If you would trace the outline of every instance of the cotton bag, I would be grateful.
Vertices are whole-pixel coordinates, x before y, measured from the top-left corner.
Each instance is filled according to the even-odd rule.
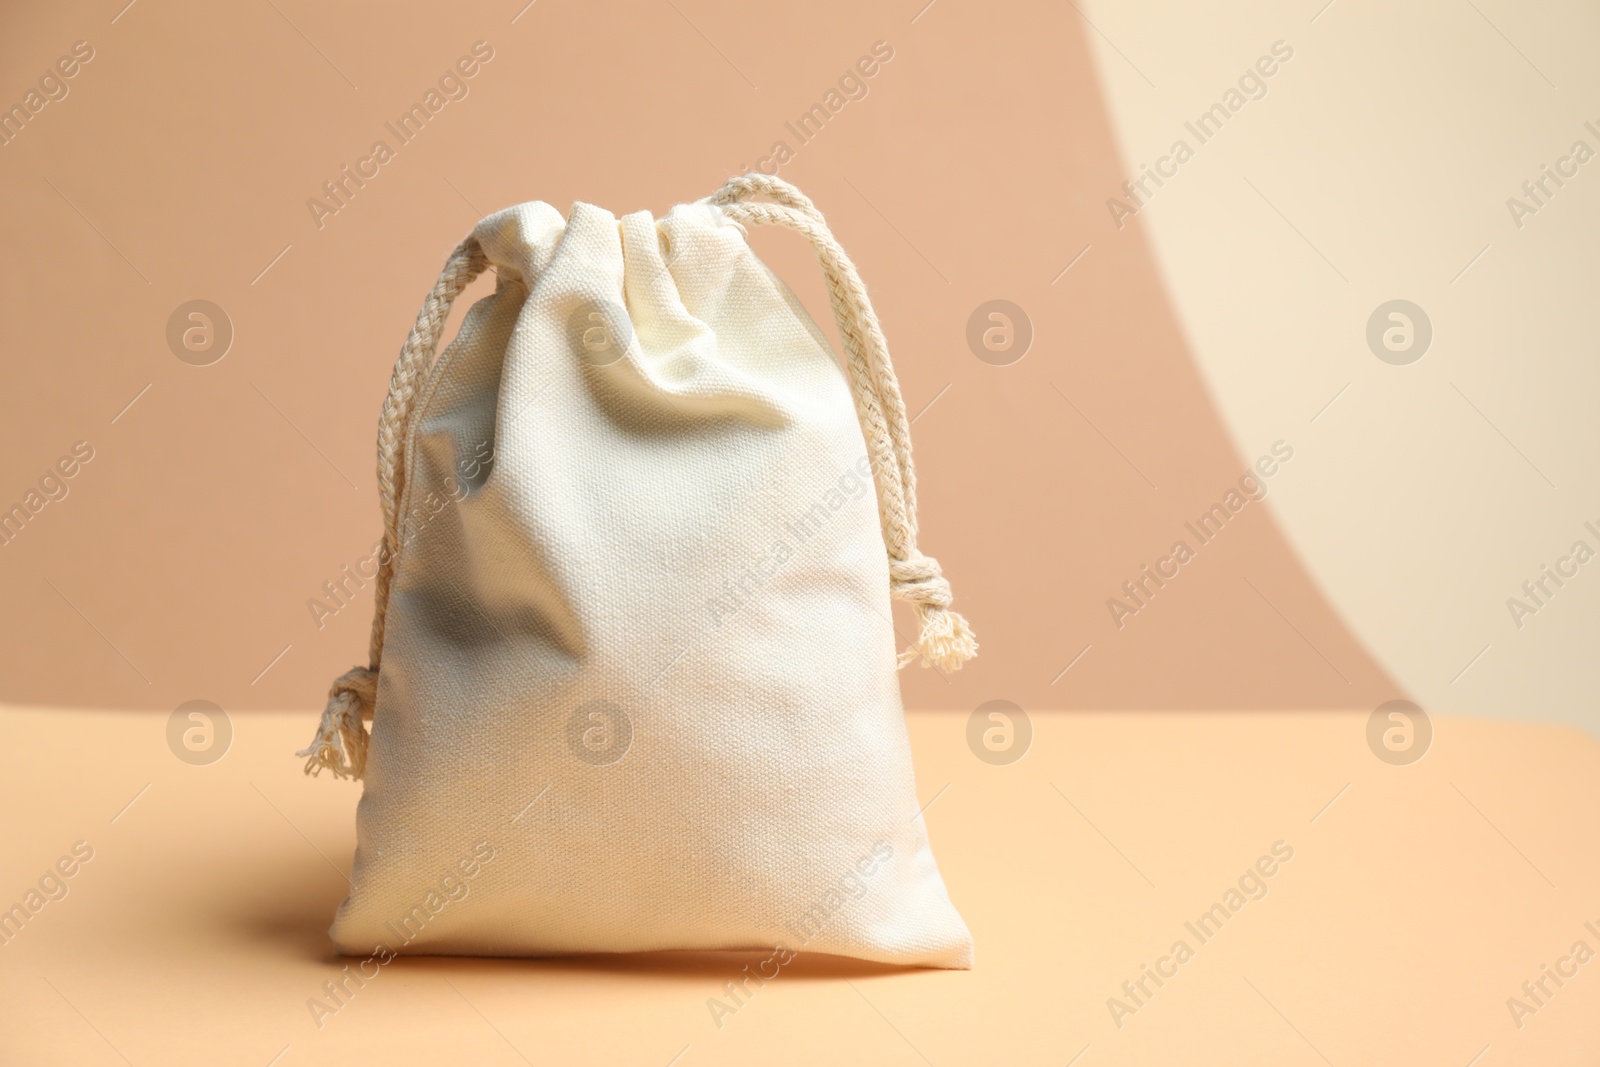
[[[789,949],[911,965],[971,967],[972,937],[948,898],[920,817],[898,684],[890,595],[912,602],[920,632],[898,660],[956,670],[977,648],[936,562],[918,552],[914,473],[904,404],[864,285],[815,206],[787,182],[749,174],[659,220],[576,203],[567,217],[539,201],[488,216],[451,255],[398,358],[380,423],[378,477],[385,524],[369,663],[335,682],[306,769],[364,779],[350,892],[330,930],[339,951],[510,956],[675,949]],[[820,258],[845,351],[843,370],[815,321],[748,246],[745,227],[772,223],[806,234]],[[450,304],[473,278],[492,267],[497,289],[470,309],[455,341],[433,362]]]

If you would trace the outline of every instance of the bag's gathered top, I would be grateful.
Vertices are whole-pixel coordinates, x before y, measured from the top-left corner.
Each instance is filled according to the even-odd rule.
[[[912,603],[918,623],[918,637],[899,657],[901,667],[916,661],[954,672],[976,655],[978,645],[966,620],[951,608],[953,593],[936,560],[917,550],[916,476],[905,406],[882,330],[859,273],[811,200],[793,185],[771,175],[749,174],[733,178],[704,202],[719,206],[729,218],[746,225],[783,225],[808,237],[821,264],[844,351],[853,398],[867,444],[877,495],[880,523],[888,555],[891,596]],[[327,768],[337,777],[363,778],[369,737],[365,722],[373,720],[390,588],[400,544],[400,508],[405,480],[405,439],[421,386],[432,364],[454,301],[489,265],[475,234],[455,248],[425,301],[395,365],[379,425],[377,474],[385,530],[377,574],[368,667],[354,667],[334,681],[314,744],[301,752],[309,775]],[[749,200],[761,194],[773,203]]]
[[[865,286],[813,203],[780,179],[750,174],[659,219],[576,203],[568,214],[534,201],[485,217],[455,250],[425,301],[394,370],[379,426],[378,477],[384,521],[369,662],[335,682],[305,769],[364,780],[350,890],[330,933],[340,951],[496,955],[784,948],[935,967],[971,967],[972,939],[944,888],[920,811],[896,669],[912,662],[954,671],[977,649],[936,561],[917,550],[916,480],[904,402]],[[821,264],[843,348],[843,363],[798,299],[751,249],[747,227],[778,224],[806,235]],[[453,342],[435,359],[453,302],[474,279],[492,268],[497,288],[469,309]],[[902,652],[893,629],[891,596],[912,603],[918,633]]]

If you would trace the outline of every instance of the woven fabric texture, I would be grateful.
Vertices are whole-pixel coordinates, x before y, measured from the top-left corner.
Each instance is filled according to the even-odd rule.
[[[365,776],[351,891],[331,930],[340,951],[496,955],[785,947],[901,964],[971,967],[973,941],[945,891],[919,812],[898,685],[890,607],[891,567],[928,613],[947,629],[948,584],[911,543],[887,551],[882,468],[897,461],[896,440],[870,454],[859,390],[882,382],[852,382],[807,311],[750,249],[739,212],[714,199],[676,207],[665,218],[529,202],[484,219],[440,281],[443,312],[471,275],[492,268],[497,290],[470,309],[456,341],[404,388],[392,483],[398,496],[371,670],[357,668],[338,683],[311,762]],[[788,205],[739,205],[789,213],[800,229],[823,223],[802,197]]]

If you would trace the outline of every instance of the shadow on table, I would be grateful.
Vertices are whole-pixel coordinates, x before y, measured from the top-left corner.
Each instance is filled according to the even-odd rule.
[[[599,953],[583,955],[525,958],[421,956],[402,957],[407,966],[448,976],[503,968],[598,975],[674,978],[703,978],[718,984],[741,974],[746,966],[753,975],[763,963],[771,970],[772,948],[754,950],[689,951],[685,950],[627,953]],[[800,952],[780,970],[786,981],[834,980],[896,974],[915,969],[824,954]]]
[[[338,880],[329,865],[310,855],[262,855],[259,869],[233,872],[243,883],[236,892],[220,895],[210,916],[194,916],[196,922],[206,923],[247,951],[291,957],[306,962],[339,966],[365,957],[340,956],[327,932],[349,885]],[[500,970],[715,979],[719,983],[749,967],[752,973],[774,953],[767,949],[694,951],[684,950],[530,957],[403,955],[394,964],[450,976]],[[915,969],[818,953],[799,952],[780,972],[789,980],[833,980],[895,974]]]

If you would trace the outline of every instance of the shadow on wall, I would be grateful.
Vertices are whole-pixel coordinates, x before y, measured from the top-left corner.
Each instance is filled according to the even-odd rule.
[[[329,680],[365,656],[372,586],[349,581],[379,536],[372,438],[391,362],[444,256],[481,215],[517,201],[596,202],[618,213],[705,196],[733,172],[767,161],[816,199],[872,289],[915,421],[925,550],[940,559],[983,646],[979,659],[955,676],[910,667],[902,675],[908,706],[966,708],[1000,697],[1033,709],[1368,707],[1402,694],[1321,597],[1271,515],[1271,493],[1306,462],[1291,426],[1278,439],[1232,443],[1188,351],[1137,218],[1118,230],[1105,204],[1128,176],[1110,129],[1080,17],[1069,4],[1009,10],[951,4],[759,10],[706,0],[692,14],[717,42],[716,51],[672,8],[536,5],[517,17],[449,9],[420,24],[352,10],[319,14],[314,50],[271,9],[133,7],[111,24],[50,6],[7,12],[0,59],[34,71],[86,39],[95,57],[0,153],[0,193],[21,209],[1,218],[0,288],[16,305],[13,361],[0,402],[0,500],[7,505],[59,470],[62,488],[0,553],[0,699],[22,703],[172,708],[194,698],[234,707],[320,708]],[[461,56],[479,57],[443,108],[333,215],[306,206]],[[751,239],[831,333],[831,317],[811,252],[794,234],[756,233]],[[605,39],[606,77],[595,79],[588,53],[539,42]],[[213,39],[252,40],[241,55],[205,47]],[[197,307],[217,332],[191,334]]]
[[[940,558],[983,645],[980,658],[957,676],[910,669],[902,675],[911,705],[968,707],[999,697],[1033,708],[1368,708],[1403,693],[1322,596],[1271,512],[1272,490],[1296,477],[1299,426],[1287,424],[1276,438],[1234,442],[1200,375],[1138,218],[1118,227],[1107,201],[1140,175],[1118,153],[1081,19],[1068,5],[1059,17],[950,7],[904,52],[904,91],[861,110],[874,124],[861,150],[895,162],[896,175],[858,177],[850,160],[825,202],[852,208],[872,200],[848,239],[873,290],[906,384],[922,475],[924,548]],[[825,312],[820,290],[807,303]]]

